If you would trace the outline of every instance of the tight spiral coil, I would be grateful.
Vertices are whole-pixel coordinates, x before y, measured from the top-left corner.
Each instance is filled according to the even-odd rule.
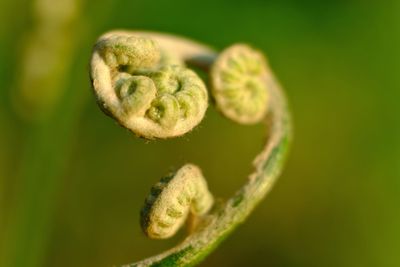
[[[113,117],[121,124],[139,136],[150,139],[157,138],[168,138],[182,135],[194,128],[202,119],[208,106],[208,93],[204,83],[195,72],[185,67],[181,61],[175,56],[167,53],[159,48],[156,42],[149,38],[131,35],[121,35],[115,34],[99,40],[95,46],[91,64],[91,74],[94,90],[98,98],[101,108]]]
[[[190,213],[196,216],[201,216],[208,212],[212,206],[214,201],[212,196],[208,189],[207,184],[199,168],[192,164],[186,164],[175,173],[163,178],[156,184],[152,188],[149,195],[145,200],[145,204],[141,212],[141,225],[144,232],[148,237],[155,239],[161,239],[168,238],[175,234],[183,224]]]
[[[259,122],[265,115],[267,111],[269,95],[267,85],[267,75],[268,75],[266,62],[264,56],[259,52],[244,44],[235,44],[222,52],[216,60],[212,67],[211,72],[212,93],[218,109],[223,115],[232,120],[242,124],[251,124]]]

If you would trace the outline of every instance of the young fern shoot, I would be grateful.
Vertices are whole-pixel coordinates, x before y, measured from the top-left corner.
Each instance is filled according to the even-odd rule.
[[[162,60],[162,52],[155,41],[146,37],[142,37],[119,35],[110,35],[99,40],[94,49],[91,64],[91,77],[94,89],[101,108],[115,119],[123,126],[129,129],[137,135],[148,139],[177,137],[192,130],[203,118],[208,105],[208,94],[204,82],[192,71],[183,66],[175,64],[169,64],[170,60]]]
[[[163,239],[168,238],[174,235],[184,223],[190,213],[194,216],[201,216],[207,213],[212,206],[214,201],[212,196],[208,189],[207,184],[200,170],[197,166],[190,164],[186,164],[175,173],[161,179],[160,182],[153,186],[149,195],[141,212],[141,225],[144,232],[148,237],[155,239]]]
[[[187,133],[200,123],[208,106],[208,93],[205,84],[196,73],[186,67],[185,63],[200,67],[209,74],[211,86],[210,92],[217,109],[227,118],[241,124],[252,124],[262,122],[268,125],[268,137],[264,148],[254,161],[254,169],[244,186],[240,189],[228,200],[215,203],[199,168],[192,164],[186,164],[175,173],[164,178],[160,182],[153,186],[141,212],[141,225],[145,234],[151,238],[158,239],[168,238],[177,232],[186,219],[190,219],[191,232],[180,244],[160,254],[126,266],[194,266],[212,252],[223,239],[245,220],[255,207],[267,194],[281,172],[291,139],[291,121],[285,97],[262,53],[244,44],[233,45],[219,54],[206,46],[188,39],[167,34],[144,32],[114,31],[101,36],[94,48],[91,63],[91,77],[94,90],[101,108],[123,126],[138,136],[150,139],[175,137]]]
[[[265,58],[261,53],[244,44],[236,44],[224,50],[211,67],[211,75],[212,93],[219,111],[228,118],[240,124],[253,124],[259,122],[264,118],[268,108],[268,100],[267,79],[268,73]]]

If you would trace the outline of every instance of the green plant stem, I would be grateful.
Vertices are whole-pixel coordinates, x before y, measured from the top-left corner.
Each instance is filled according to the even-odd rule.
[[[270,70],[267,81],[271,97],[269,113],[264,122],[268,128],[268,137],[263,150],[256,158],[254,162],[254,171],[249,177],[247,183],[228,200],[222,204],[216,205],[212,211],[206,216],[202,220],[198,227],[181,243],[175,247],[165,252],[136,263],[125,265],[125,267],[142,266],[192,266],[198,263],[202,260],[217,247],[220,242],[224,240],[235,228],[245,220],[256,206],[267,194],[280,174],[286,157],[291,139],[291,121],[289,112],[285,97],[281,88]],[[181,51],[181,57],[195,65],[199,65],[205,69],[209,69],[216,54],[207,48],[199,46],[189,46],[194,49],[177,49],[174,51]],[[149,35],[157,41],[163,46],[166,36],[157,34]],[[176,47],[184,47],[188,42],[187,40],[174,37],[173,41],[177,43]]]

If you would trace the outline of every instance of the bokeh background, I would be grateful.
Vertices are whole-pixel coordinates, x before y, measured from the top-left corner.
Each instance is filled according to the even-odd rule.
[[[182,0],[142,1],[114,0],[99,1],[79,0],[1,0],[0,8],[0,267],[113,266],[138,260],[157,253],[178,243],[185,233],[166,241],[150,241],[141,233],[138,221],[139,211],[151,185],[164,174],[186,162],[192,162],[201,166],[215,195],[228,198],[245,181],[253,157],[260,149],[265,134],[262,126],[239,126],[223,118],[212,108],[208,110],[206,118],[196,130],[179,139],[147,142],[136,138],[100,112],[91,93],[88,72],[88,63],[92,46],[99,35],[106,31],[118,28],[164,31],[197,39],[219,49],[236,42],[247,42],[265,51],[273,68],[286,90],[295,119],[295,139],[285,171],[273,190],[246,222],[221,245],[201,266],[301,266],[314,267],[361,266],[400,267],[400,98],[400,0],[275,1],[250,0],[244,1]]]

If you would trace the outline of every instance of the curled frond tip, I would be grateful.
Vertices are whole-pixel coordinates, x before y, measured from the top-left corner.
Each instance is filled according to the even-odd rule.
[[[157,43],[150,38],[126,34],[114,34],[100,38],[94,48],[91,64],[91,76],[95,93],[102,108],[123,126],[139,136],[151,139],[156,138],[168,138],[182,135],[193,129],[203,118],[208,105],[208,94],[205,84],[196,73],[187,68],[177,60],[176,56],[163,53]]]
[[[269,96],[266,79],[268,74],[266,61],[263,54],[244,44],[236,44],[224,50],[215,61],[211,69],[211,76],[212,94],[215,100],[217,108],[224,116],[236,122],[243,124],[252,124],[261,121],[267,112]]]
[[[141,225],[144,232],[148,237],[156,239],[162,239],[170,237],[176,233],[188,217],[189,213],[195,216],[201,216],[208,212],[213,204],[213,197],[209,191],[205,180],[199,168],[192,164],[186,164],[175,173],[161,179],[158,183],[153,186],[149,195],[145,200],[145,204],[141,212]]]

